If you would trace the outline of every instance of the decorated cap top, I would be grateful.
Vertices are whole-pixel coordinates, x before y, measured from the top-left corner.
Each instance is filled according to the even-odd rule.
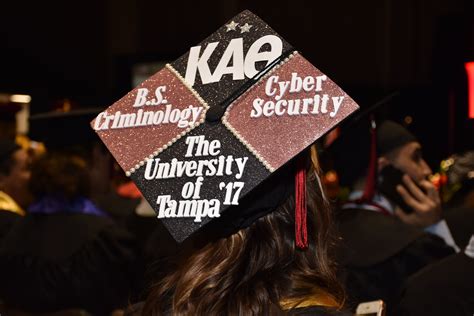
[[[357,109],[357,104],[331,80],[309,62],[261,19],[247,10],[236,16],[199,44],[190,48],[188,52],[145,81],[98,115],[91,124],[123,169],[133,180],[175,239],[180,242],[228,210],[238,215],[242,210],[238,203],[272,174]]]

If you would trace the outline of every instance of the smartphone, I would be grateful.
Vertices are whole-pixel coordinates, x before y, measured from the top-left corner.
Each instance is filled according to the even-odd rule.
[[[405,202],[401,196],[396,189],[397,185],[403,185],[409,193],[410,192],[405,186],[403,181],[403,177],[404,173],[400,170],[390,165],[383,168],[379,174],[378,181],[378,188],[379,192],[383,194],[393,202],[399,206],[405,213],[412,213],[413,209],[408,205]],[[425,190],[418,186],[423,192]]]
[[[384,316],[385,314],[385,305],[383,301],[381,300],[376,300],[378,301],[374,301],[361,303],[357,306],[356,312],[356,316],[362,315],[367,316]]]

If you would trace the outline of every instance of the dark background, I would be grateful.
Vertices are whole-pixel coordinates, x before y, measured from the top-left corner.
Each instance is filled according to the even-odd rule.
[[[429,0],[301,1],[265,1],[237,0],[215,1],[90,0],[74,1],[31,1],[11,0],[2,2],[0,24],[0,92],[32,94],[32,113],[50,110],[59,99],[68,98],[81,107],[107,107],[131,89],[130,66],[138,61],[174,60],[242,10],[249,9],[261,17],[314,64],[340,85],[363,107],[369,106],[391,91],[399,91],[400,95],[385,111],[388,117],[402,122],[408,115],[413,119],[410,128],[416,132],[424,145],[428,160],[432,165],[451,153],[473,148],[474,121],[467,116],[467,89],[464,62],[474,60],[474,1],[460,0]]]

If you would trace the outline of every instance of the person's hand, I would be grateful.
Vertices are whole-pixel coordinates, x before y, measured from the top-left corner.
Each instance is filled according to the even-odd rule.
[[[440,198],[438,192],[433,184],[426,180],[422,180],[419,184],[425,191],[421,190],[408,175],[403,175],[403,181],[405,186],[399,185],[396,187],[397,191],[401,196],[407,205],[408,205],[413,209],[413,213],[408,214],[399,208],[395,209],[395,214],[404,222],[408,224],[418,226],[423,228],[434,224],[440,220],[442,211]]]

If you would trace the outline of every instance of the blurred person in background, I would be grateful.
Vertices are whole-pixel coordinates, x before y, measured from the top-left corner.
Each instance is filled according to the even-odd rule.
[[[450,208],[462,207],[474,209],[474,151],[468,151],[461,154],[456,154],[442,162],[442,167],[444,166],[444,171],[447,177],[447,185],[444,189],[446,192],[447,207]]]
[[[330,148],[332,152],[341,181],[352,188],[348,201],[342,204],[336,218],[342,239],[342,245],[339,256],[340,262],[345,268],[345,281],[352,303],[382,299],[386,302],[389,310],[395,306],[402,283],[410,276],[426,266],[452,254],[459,249],[455,243],[448,226],[442,217],[442,209],[440,197],[434,185],[428,180],[432,172],[430,168],[423,158],[421,145],[413,134],[401,125],[391,121],[385,121],[375,128],[374,122],[370,120],[361,120],[358,125],[347,130]]]
[[[48,152],[32,164],[30,187],[36,201],[28,207],[27,215],[8,232],[0,249],[0,297],[8,308],[6,314],[15,310],[31,312],[51,312],[72,308],[79,308],[96,315],[107,315],[114,309],[123,307],[127,302],[134,280],[136,259],[135,240],[130,234],[115,223],[108,214],[96,205],[91,199],[92,193],[100,193],[102,183],[111,180],[97,175],[104,174],[94,168],[106,168],[106,163],[100,163],[96,160],[94,165],[90,165],[90,158],[98,155],[95,136],[88,123],[96,113],[94,110],[64,113],[50,113],[32,117],[30,121],[32,138],[45,142]]]
[[[466,247],[471,237],[474,233],[474,151],[468,151],[461,154],[456,154],[442,162],[441,166],[447,177],[447,183],[442,188],[443,197],[446,202],[445,209],[445,218],[451,230],[456,243],[462,248]]]
[[[3,238],[15,222],[25,215],[25,210],[32,201],[32,197],[28,186],[31,174],[30,169],[30,158],[27,151],[16,144],[15,140],[0,140],[0,240]]]

